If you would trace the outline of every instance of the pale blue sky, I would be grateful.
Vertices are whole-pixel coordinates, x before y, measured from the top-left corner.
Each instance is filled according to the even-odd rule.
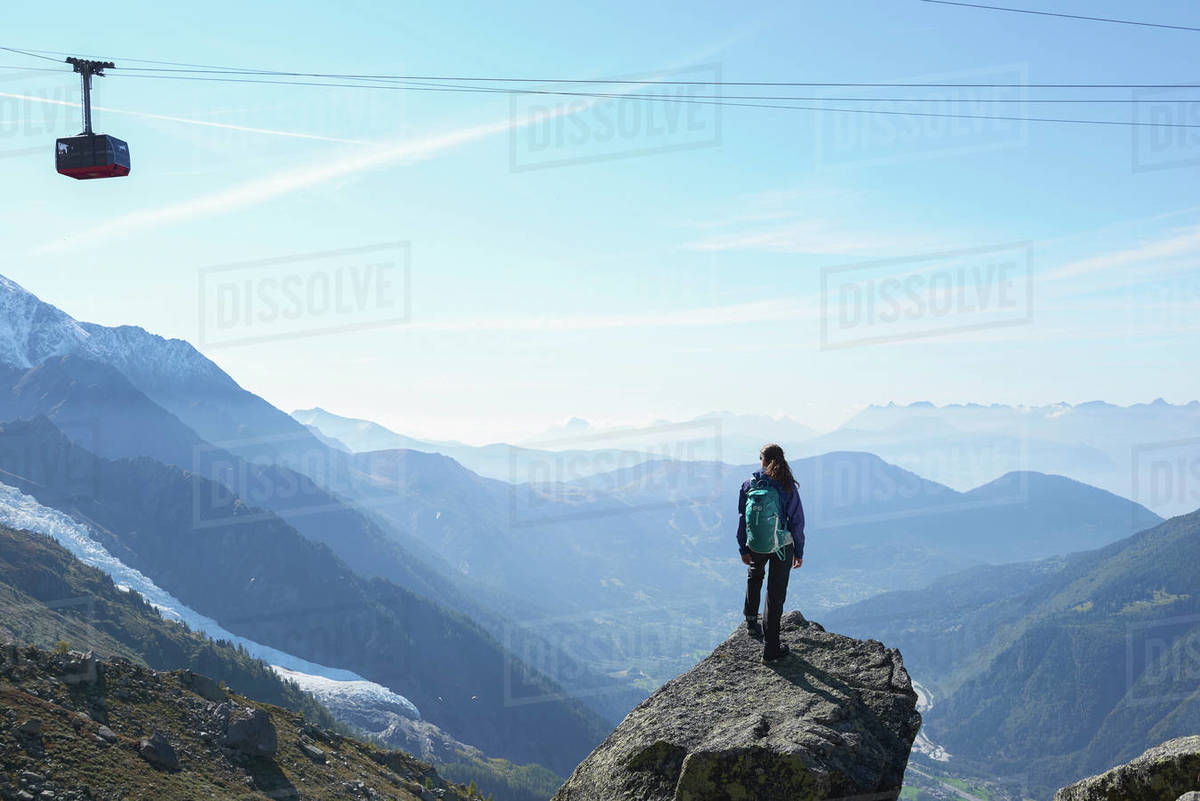
[[[1200,34],[978,11],[904,0],[777,4],[746,11],[718,3],[637,4],[383,4],[360,1],[182,5],[132,1],[107,7],[99,25],[95,5],[64,0],[55,4],[9,3],[0,46],[105,55],[119,67],[96,83],[96,128],[129,141],[135,169],[128,179],[79,183],[53,174],[52,139],[78,131],[76,76],[4,69],[0,75],[3,273],[80,319],[134,325],[194,342],[245,386],[285,409],[317,405],[423,436],[485,440],[536,433],[571,415],[614,424],[683,418],[714,409],[787,415],[827,429],[866,403],[915,400],[1025,403],[1194,399],[1200,290],[1199,129],[1150,129],[976,121],[695,105],[681,122],[661,103],[627,101],[574,111],[549,98],[157,80],[120,73],[135,58],[314,72],[593,78],[620,76],[733,81],[1160,83],[1200,81],[1194,57]],[[394,242],[411,243],[411,322],[330,333],[314,312],[272,341],[221,347],[201,339],[200,313],[206,267]],[[968,274],[997,260],[1025,258],[1012,244],[1028,242],[1033,261],[1006,275],[1009,306],[983,317],[955,309],[896,325],[860,325],[822,340],[822,314],[846,318],[844,281],[906,275],[926,268],[926,253],[1004,247],[960,260]],[[1163,101],[1200,91],[1142,92],[1143,105],[983,104],[953,107],[973,113],[1200,123],[1200,108]],[[1186,2],[1062,2],[1054,10],[1200,26],[1200,12]],[[533,105],[590,134],[591,142],[539,149],[544,128],[524,126]],[[1098,97],[1129,100],[1131,90],[978,90],[956,90],[960,98]],[[885,90],[726,89],[722,92],[879,97]],[[604,113],[626,113],[628,126],[602,146],[594,132]],[[880,267],[827,273],[822,311],[822,270],[878,259],[899,260]],[[52,68],[49,62],[3,53],[0,64]],[[312,261],[286,261],[265,270],[308,270]],[[360,309],[342,322],[362,325],[379,319]],[[770,374],[771,392],[754,389]]]

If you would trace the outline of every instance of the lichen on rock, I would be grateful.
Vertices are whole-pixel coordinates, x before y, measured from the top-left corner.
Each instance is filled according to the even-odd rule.
[[[1200,788],[1200,734],[1173,739],[1147,750],[1137,758],[1097,776],[1093,776],[1061,789],[1055,794],[1055,801],[1174,801],[1184,795]]]

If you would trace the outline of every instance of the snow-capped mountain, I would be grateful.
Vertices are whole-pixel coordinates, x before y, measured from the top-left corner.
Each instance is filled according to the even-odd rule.
[[[90,323],[79,323],[88,336],[82,348],[83,352],[118,369],[147,394],[155,394],[147,389],[162,391],[181,388],[196,382],[212,382],[235,389],[238,385],[231,377],[184,340],[163,338],[136,326],[108,327]]]
[[[241,388],[234,379],[184,340],[164,338],[136,326],[106,326],[78,321],[7,278],[0,277],[0,363],[17,368],[30,368],[56,356],[75,355],[106,364],[120,372],[136,389],[191,428],[202,440],[237,453],[243,444],[259,456],[264,439],[279,438],[276,450],[325,448],[307,429],[256,395]]]
[[[406,698],[351,671],[314,663],[232,633],[211,618],[193,610],[141,572],[123,563],[92,537],[86,526],[57,510],[39,504],[36,500],[13,487],[0,483],[0,523],[11,528],[37,532],[51,537],[82,562],[109,575],[118,587],[139,593],[166,618],[179,622],[216,640],[223,640],[242,647],[253,656],[271,664],[281,676],[297,683],[303,689],[313,694],[336,713],[338,707],[364,708],[419,719],[420,714],[415,705]]]
[[[0,363],[23,368],[35,366],[52,357],[74,353],[86,355],[115,367],[138,383],[134,376],[152,377],[157,384],[173,378],[177,381],[202,379],[234,384],[232,379],[185,341],[160,337],[135,326],[110,327],[78,321],[56,307],[43,301],[8,278],[0,275]]]
[[[385,486],[354,468],[352,455],[320,439],[299,422],[241,386],[184,341],[164,339],[134,327],[112,328],[78,322],[9,281],[0,290],[0,305],[15,310],[0,337],[0,435],[17,446],[0,449],[9,472],[31,480],[15,485],[49,506],[59,507],[55,493],[66,488],[66,478],[50,469],[57,463],[98,470],[109,479],[79,488],[105,532],[95,531],[112,554],[141,570],[179,599],[246,637],[324,665],[337,664],[412,698],[430,719],[494,755],[566,771],[583,757],[606,727],[600,715],[558,689],[552,678],[534,669],[510,675],[502,668],[513,656],[475,624],[443,609],[449,606],[500,634],[508,620],[472,586],[469,592],[432,567],[409,546],[409,527],[431,528],[433,518],[404,518],[403,525],[373,513],[388,504],[397,509],[418,498],[405,487]],[[196,503],[228,510],[255,509],[254,514],[224,529],[228,538],[217,550],[212,532],[196,537]],[[510,680],[529,693],[558,693],[537,708],[503,702]],[[311,632],[333,631],[350,641],[339,647]],[[178,547],[164,547],[160,526],[175,534]],[[253,586],[239,579],[261,560]],[[263,598],[280,609],[277,615],[261,614]],[[197,562],[211,562],[201,579]],[[471,650],[470,660],[458,659],[463,647]],[[107,492],[120,498],[96,499]]]
[[[77,350],[88,338],[87,332],[70,316],[41,300],[7,278],[0,276],[0,362],[13,366],[26,368],[39,364],[48,358]]]

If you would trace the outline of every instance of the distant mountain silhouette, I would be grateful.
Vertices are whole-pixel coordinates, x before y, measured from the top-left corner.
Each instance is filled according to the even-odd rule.
[[[809,456],[832,450],[864,450],[956,489],[967,490],[1012,471],[1035,471],[1065,475],[1140,502],[1161,514],[1180,514],[1200,506],[1200,494],[1180,488],[1163,475],[1180,463],[1194,463],[1200,456],[1200,401],[1171,405],[1160,398],[1148,403],[1119,406],[1099,401],[1073,405],[1065,403],[1036,406],[962,404],[936,405],[926,402],[869,406],[833,432],[805,441],[799,451]]]
[[[516,482],[581,478],[654,459],[740,462],[755,456],[766,441],[779,441],[788,449],[814,436],[815,431],[786,417],[778,419],[754,415],[736,415],[726,412],[705,414],[685,421],[657,421],[651,424],[601,428],[576,417],[533,438],[515,443],[498,443],[476,446],[454,441],[423,440],[400,434],[371,421],[340,416],[318,408],[293,411],[292,417],[359,452],[388,449],[410,449],[450,456],[481,476]],[[556,468],[568,464],[569,477]]]

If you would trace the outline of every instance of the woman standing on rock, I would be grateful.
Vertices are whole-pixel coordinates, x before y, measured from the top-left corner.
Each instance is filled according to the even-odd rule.
[[[744,611],[748,630],[752,636],[762,636],[764,640],[763,661],[772,661],[788,654],[788,646],[780,644],[780,624],[791,569],[802,567],[803,560],[805,519],[797,485],[780,445],[767,443],[760,451],[761,469],[742,485],[738,505],[739,517],[737,541],[742,561],[749,566]],[[759,626],[758,615],[762,584],[768,565],[765,628]]]

